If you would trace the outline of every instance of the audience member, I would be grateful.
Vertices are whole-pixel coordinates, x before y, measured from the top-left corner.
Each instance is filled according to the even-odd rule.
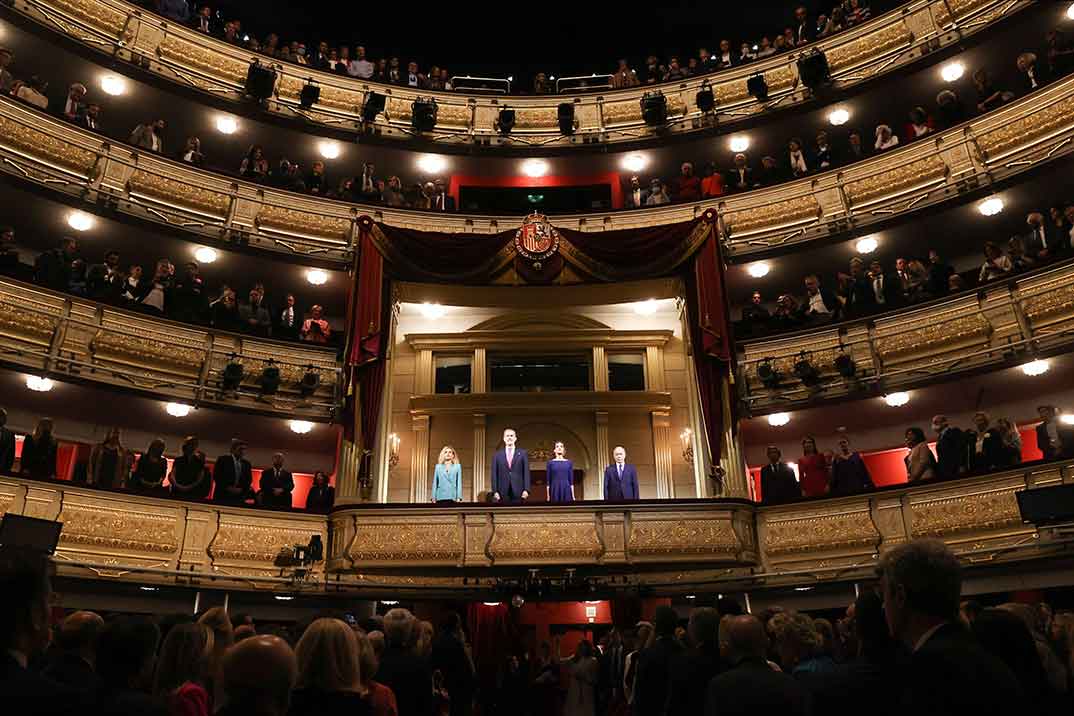
[[[328,475],[323,471],[318,471],[314,474],[313,483],[307,496],[306,505],[306,511],[325,514],[329,512],[334,504],[335,490],[334,486],[329,484]]]
[[[165,443],[162,439],[156,438],[149,445],[146,451],[139,458],[129,481],[129,488],[134,491],[150,494],[161,494],[163,490],[163,482],[167,472],[167,460],[164,455]]]
[[[260,478],[258,501],[263,507],[291,508],[292,504],[292,493],[295,487],[293,477],[291,472],[283,468],[284,455],[278,452],[273,455],[273,466],[262,471]]]
[[[89,464],[87,474],[87,484],[105,488],[120,488],[124,487],[129,474],[132,456],[122,445],[120,432],[119,428],[111,428],[103,441],[94,446],[90,454]]]
[[[720,672],[721,663],[718,635],[720,615],[716,609],[704,607],[695,609],[691,612],[687,631],[691,647],[674,655],[669,666],[669,681],[666,714],[704,714],[709,681]]]
[[[802,494],[798,481],[792,469],[785,462],[781,461],[781,451],[776,446],[769,446],[766,451],[769,463],[762,468],[760,476],[761,484],[761,498],[765,504],[775,504],[800,498]]]
[[[217,458],[213,468],[213,478],[214,486],[213,497],[214,501],[223,504],[240,505],[245,503],[252,495],[252,468],[250,462],[244,458],[246,442],[239,439],[232,439],[230,452]]]
[[[1045,460],[1049,461],[1074,457],[1074,425],[1063,422],[1058,419],[1058,412],[1054,405],[1040,405],[1037,409],[1041,422],[1036,428],[1037,444],[1042,453]]]
[[[6,427],[7,421],[7,413],[5,409],[0,408],[0,474],[7,474],[11,472],[14,463],[16,450],[16,441],[14,432]]]
[[[308,342],[322,344],[327,344],[331,336],[331,330],[328,321],[322,317],[323,308],[319,305],[313,305],[310,310],[310,316],[303,322],[300,334],[302,340]]]
[[[904,459],[907,470],[907,481],[911,483],[936,479],[937,471],[936,461],[927,443],[923,430],[917,427],[911,427],[905,431],[905,444],[910,451]]]
[[[56,462],[58,446],[57,440],[53,434],[53,422],[51,418],[40,418],[32,434],[26,436],[23,443],[20,461],[20,472],[22,476],[37,480],[45,480],[54,479],[56,475]]]
[[[818,452],[815,439],[808,436],[802,440],[803,455],[798,460],[799,480],[799,485],[803,497],[819,497],[828,493],[830,489],[829,465],[826,456]]]
[[[358,644],[354,631],[344,622],[337,619],[321,618],[312,622],[305,630],[294,651],[297,667],[297,677],[288,714],[292,716],[316,716],[334,713],[363,714],[372,713],[362,683]]]
[[[213,631],[208,627],[198,623],[187,623],[173,626],[164,638],[157,664],[153,691],[158,699],[168,704],[170,716],[210,716],[213,712],[212,706],[213,700],[209,691],[212,680],[213,655],[215,651]]]
[[[99,681],[95,671],[97,638],[104,626],[104,620],[96,613],[89,611],[76,611],[65,618],[54,635],[54,639],[46,656],[46,664],[42,670],[42,676],[55,682],[67,686],[88,696],[96,692],[99,686]]]
[[[260,635],[244,640],[228,650],[224,655],[220,670],[220,682],[221,706],[216,712],[217,716],[286,716],[290,705],[291,693],[297,678],[296,656],[287,642],[276,636]]]
[[[164,144],[162,135],[165,128],[165,121],[162,119],[155,119],[135,127],[128,139],[128,143],[134,146],[149,150],[160,155],[164,153]]]
[[[208,497],[212,484],[204,453],[198,449],[199,441],[196,436],[189,436],[184,439],[181,448],[181,453],[173,462],[169,482],[171,493],[175,496],[190,499],[204,499]]]
[[[407,609],[393,608],[384,617],[385,650],[381,655],[377,679],[390,688],[396,697],[399,716],[427,716],[433,709],[432,675],[429,663],[414,653],[413,646],[416,637],[417,621]]]
[[[633,691],[633,716],[662,716],[668,697],[668,686],[672,668],[683,648],[681,643],[673,637],[679,621],[676,612],[670,606],[662,605],[657,607],[654,616],[655,639],[651,645],[642,651],[637,658],[636,673]]]
[[[448,611],[441,620],[439,632],[431,645],[430,665],[433,670],[441,673],[445,687],[450,696],[450,716],[469,716],[472,712],[472,705],[476,686],[474,665],[467,647],[461,619],[455,611]]]
[[[943,480],[952,479],[966,472],[967,467],[966,456],[966,437],[961,429],[949,425],[946,415],[935,415],[931,421],[931,426],[937,435],[936,448],[936,477]]]
[[[864,491],[876,489],[868,469],[859,453],[850,449],[850,439],[845,435],[841,435],[838,441],[838,449],[832,458],[831,471],[831,485],[830,494],[834,496],[852,494]]]
[[[97,693],[96,713],[112,716],[147,716],[168,714],[167,706],[153,697],[152,689],[157,650],[160,640],[160,631],[154,622],[145,617],[125,616],[111,621],[101,630],[97,643],[96,671],[102,685]]]

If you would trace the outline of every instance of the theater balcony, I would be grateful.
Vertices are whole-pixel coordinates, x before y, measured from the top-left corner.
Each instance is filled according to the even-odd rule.
[[[276,63],[278,77],[265,105],[271,116],[341,134],[399,141],[413,139],[412,105],[418,98],[432,98],[438,106],[436,130],[422,135],[423,141],[446,147],[562,148],[657,141],[750,120],[776,110],[808,104],[815,97],[798,73],[798,53],[785,53],[746,66],[657,86],[666,99],[668,124],[657,128],[646,125],[640,103],[648,87],[603,92],[526,97],[460,92],[430,92],[351,79],[287,63]],[[245,88],[247,70],[255,54],[214,39],[119,0],[15,0],[10,13],[102,59],[118,60],[129,71],[147,75],[193,92],[204,101],[237,107]],[[1023,0],[914,0],[861,25],[818,42],[815,47],[824,53],[836,89],[851,90],[881,77],[893,75],[972,40],[1034,4]],[[767,100],[758,103],[747,90],[748,77],[762,74],[768,86]],[[495,129],[500,110],[506,107],[515,111],[515,125],[509,137]],[[574,132],[560,132],[558,108],[563,102],[573,109]],[[363,107],[376,94],[385,104],[371,121],[363,121]],[[318,101],[304,106],[300,95],[307,82],[319,87]],[[698,93],[710,88],[716,108],[706,113],[698,107]]]

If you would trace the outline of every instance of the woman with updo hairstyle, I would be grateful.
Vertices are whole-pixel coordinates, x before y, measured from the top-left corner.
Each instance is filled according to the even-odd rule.
[[[358,641],[352,628],[341,620],[330,618],[316,619],[305,631],[295,648],[298,675],[289,712],[289,716],[320,716],[324,714],[346,714],[350,716],[366,716],[372,712],[362,683]]]

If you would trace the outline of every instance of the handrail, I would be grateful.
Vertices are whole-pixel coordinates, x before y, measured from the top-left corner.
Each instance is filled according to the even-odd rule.
[[[726,256],[735,260],[861,228],[981,189],[1074,153],[1074,75],[1061,80],[994,111],[927,138],[849,166],[779,185],[704,201],[614,212],[554,216],[555,225],[585,231],[646,227],[693,220],[710,208],[718,209]],[[123,145],[47,116],[10,98],[0,98],[0,169],[82,200],[104,200],[120,211],[181,228],[215,240],[240,238],[257,247],[341,263],[348,262],[360,214],[368,213],[374,220],[395,226],[453,233],[492,233],[516,226],[522,217],[441,213],[348,203],[292,193],[217,175]],[[132,189],[132,180],[147,177],[164,186],[153,197]]]
[[[674,105],[673,122],[660,133],[644,125],[639,102],[646,87],[564,96],[512,97],[518,120],[511,136],[501,137],[495,127],[498,99],[456,92],[432,92],[440,108],[438,127],[427,139],[448,144],[487,144],[491,146],[571,147],[571,137],[560,134],[554,113],[556,103],[578,101],[579,132],[602,142],[625,142],[699,130],[692,121],[702,116],[695,99],[703,84],[711,85],[717,100],[716,119],[722,126],[774,109],[807,101],[813,95],[799,84],[796,62],[801,52],[788,52],[746,65],[658,86]],[[218,97],[238,100],[245,80],[246,66],[258,55],[144,11],[122,0],[14,0],[15,11],[114,59],[132,62],[145,70]],[[864,82],[932,54],[1032,5],[1032,0],[969,0],[952,9],[946,0],[912,0],[898,8],[809,46],[827,54],[834,84],[841,88]],[[290,117],[300,114],[306,121],[340,130],[359,132],[369,129],[360,114],[366,96],[373,91],[388,97],[389,112],[373,122],[383,137],[411,138],[409,107],[417,95],[429,96],[431,92],[355,79],[281,62],[276,92],[267,104],[268,111]],[[757,102],[744,90],[747,77],[760,72],[767,77],[770,90],[767,102]],[[310,77],[321,87],[320,101],[308,110],[301,107],[298,94]],[[606,123],[599,117],[614,108],[615,121]]]

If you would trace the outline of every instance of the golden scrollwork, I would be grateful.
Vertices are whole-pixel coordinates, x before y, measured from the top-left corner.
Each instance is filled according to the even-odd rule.
[[[913,537],[933,536],[942,537],[969,531],[997,529],[1021,524],[1020,513],[1015,495],[1017,489],[1012,487],[973,494],[954,495],[932,500],[925,500],[911,504]]]
[[[1071,281],[1071,277],[1068,275],[1047,285],[1045,290],[1040,290],[1041,287],[1034,287],[1034,295],[1027,297],[1022,304],[1026,316],[1034,328],[1040,328],[1071,317],[1074,313],[1074,285]]]
[[[897,196],[906,192],[932,184],[945,177],[948,170],[947,165],[937,153],[895,168],[846,184],[845,192],[852,205],[859,205],[878,199]]]
[[[820,208],[814,195],[806,195],[787,200],[745,209],[731,211],[724,215],[724,220],[728,233],[732,236],[749,232],[756,229],[795,225],[814,220],[820,215]]]
[[[555,108],[520,108],[516,110],[516,122],[515,127],[518,129],[529,129],[534,130],[558,127],[558,116]]]
[[[832,71],[836,71],[869,61],[873,58],[884,54],[900,47],[908,46],[913,41],[913,37],[904,24],[896,22],[878,31],[860,38],[854,41],[834,47],[826,53],[829,65]]]
[[[942,26],[944,26],[951,22],[953,18],[959,18],[968,14],[978,8],[988,4],[988,0],[947,0],[947,2],[938,5],[937,16],[938,23]]]
[[[867,510],[842,512],[784,519],[774,516],[766,522],[764,549],[768,556],[815,550],[829,550],[853,547],[875,546],[880,540],[880,536]]]
[[[519,523],[496,521],[495,527],[489,550],[495,561],[528,559],[585,560],[595,560],[603,551],[594,522],[547,522]]]
[[[294,209],[273,204],[264,204],[256,218],[257,227],[269,228],[296,234],[319,237],[338,242],[346,242],[350,231],[350,221],[345,218]]]
[[[183,347],[175,342],[175,337],[164,338],[156,336],[143,337],[122,333],[110,333],[100,329],[88,345],[95,361],[115,362],[144,369],[148,371],[175,374],[194,379],[199,373],[205,357],[205,350],[201,348]]]
[[[898,324],[890,327],[895,332],[891,335],[884,335],[878,326],[875,344],[877,352],[884,361],[923,359],[951,352],[953,348],[987,343],[990,327],[985,317],[975,310],[971,313],[966,308],[961,311],[934,312],[927,318],[928,324],[908,330]]]
[[[320,533],[324,539],[323,525],[307,525],[284,521],[254,524],[246,522],[232,521],[222,514],[220,527],[208,547],[208,551],[214,560],[232,560],[246,562],[266,562],[271,564],[282,548],[288,548],[298,544],[309,544],[311,533]]]
[[[50,343],[56,324],[52,317],[33,310],[27,310],[27,306],[6,297],[0,296],[0,335],[9,337],[21,342],[25,342],[40,346],[46,346]]]
[[[221,192],[210,189],[204,186],[198,186],[160,175],[136,169],[132,174],[128,182],[128,190],[132,193],[144,195],[166,204],[182,208],[193,209],[220,218],[226,214],[230,200],[229,196]]]
[[[463,536],[458,522],[400,522],[386,523],[358,523],[355,528],[355,534],[347,557],[356,564],[379,562],[419,561],[424,562],[456,562],[462,559],[463,545]]]
[[[182,66],[199,71],[208,76],[241,86],[244,82],[249,65],[229,56],[189,42],[170,33],[158,47],[158,52],[161,57]]]
[[[80,20],[109,36],[118,39],[126,26],[127,15],[103,3],[92,0],[54,0],[53,4],[62,12]]]
[[[96,160],[96,154],[60,138],[5,117],[0,117],[0,142],[37,158],[44,158],[84,177],[88,176]]]
[[[180,547],[176,535],[176,517],[172,514],[158,514],[146,511],[140,511],[132,505],[129,509],[116,509],[97,504],[64,505],[58,519],[63,525],[60,542],[61,547],[73,545],[112,549],[116,548],[158,554],[172,554]]]
[[[724,516],[710,519],[691,518],[675,519],[634,519],[631,524],[627,544],[628,554],[632,556],[705,555],[726,555],[738,552],[741,546],[732,526],[729,514]]]
[[[1074,123],[1074,98],[1066,98],[1020,118],[1014,119],[989,132],[983,134],[978,139],[978,145],[986,157],[990,158],[1023,146],[1035,140],[1070,128]]]

